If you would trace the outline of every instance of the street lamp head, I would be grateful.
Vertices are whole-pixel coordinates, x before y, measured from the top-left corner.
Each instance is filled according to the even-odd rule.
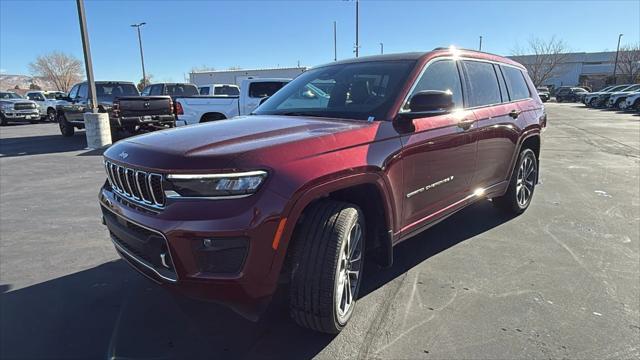
[[[140,27],[147,24],[145,23],[147,22],[142,22],[137,24],[132,24],[129,26],[134,27]]]

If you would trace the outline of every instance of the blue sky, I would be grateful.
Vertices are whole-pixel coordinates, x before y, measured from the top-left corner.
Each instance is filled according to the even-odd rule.
[[[151,73],[156,81],[182,81],[191,68],[204,66],[225,69],[232,66],[247,68],[295,66],[299,62],[306,67],[333,61],[333,20],[338,22],[338,58],[352,57],[355,29],[353,1],[109,1],[89,1],[85,3],[96,79],[138,81],[141,77],[137,38],[130,24],[145,21],[148,25],[142,29],[147,73]],[[622,44],[640,42],[640,1],[416,1],[375,1],[361,0],[360,5],[360,33],[361,55],[378,54],[380,41],[384,43],[385,53],[426,50],[451,44],[476,49],[479,35],[483,35],[483,50],[506,55],[519,45],[524,46],[531,35],[546,39],[555,36],[566,41],[573,51],[596,51],[615,50],[618,33],[624,33]],[[28,74],[28,64],[38,55],[58,49],[81,58],[82,50],[75,1],[57,0],[46,1],[14,0],[0,0],[0,70],[7,74]]]

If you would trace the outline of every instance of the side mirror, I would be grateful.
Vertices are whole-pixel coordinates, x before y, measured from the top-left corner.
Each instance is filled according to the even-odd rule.
[[[409,108],[411,113],[423,113],[428,112],[441,113],[445,113],[451,110],[454,106],[452,93],[448,91],[427,90],[419,92],[413,95],[409,101]]]

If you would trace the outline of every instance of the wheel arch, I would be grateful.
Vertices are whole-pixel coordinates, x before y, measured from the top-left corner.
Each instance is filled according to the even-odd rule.
[[[358,206],[364,213],[367,230],[367,237],[373,237],[374,241],[366,242],[367,251],[375,251],[379,253],[379,263],[384,266],[390,266],[392,262],[392,230],[394,214],[394,209],[390,193],[382,176],[374,172],[357,173],[335,178],[307,187],[292,198],[290,209],[284,212],[287,218],[285,227],[271,267],[271,276],[279,276],[289,270],[286,261],[290,255],[288,250],[293,242],[293,235],[296,227],[304,215],[305,210],[314,203],[326,199],[332,199],[352,203]]]
[[[209,112],[202,114],[202,115],[199,120],[199,124],[200,123],[212,121],[221,120],[227,119],[226,115],[220,112]],[[208,118],[212,118],[213,119],[205,120]]]

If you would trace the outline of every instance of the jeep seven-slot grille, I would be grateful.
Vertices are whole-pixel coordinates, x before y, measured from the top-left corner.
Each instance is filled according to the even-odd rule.
[[[109,182],[114,191],[127,198],[146,205],[157,207],[163,207],[165,204],[165,198],[162,186],[162,175],[138,170],[118,165],[109,161],[105,161],[105,168]]]

